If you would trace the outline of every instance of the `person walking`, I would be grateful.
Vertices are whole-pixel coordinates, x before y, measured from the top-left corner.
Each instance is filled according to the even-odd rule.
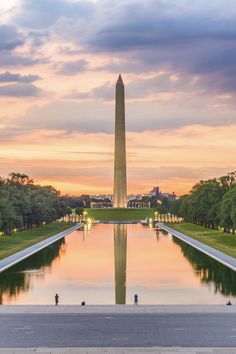
[[[134,296],[134,306],[137,306],[138,304],[138,296],[136,293]]]
[[[57,306],[59,302],[59,296],[57,293],[55,296],[55,306]]]

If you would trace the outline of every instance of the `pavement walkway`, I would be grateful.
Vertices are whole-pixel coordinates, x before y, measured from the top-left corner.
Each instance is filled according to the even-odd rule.
[[[220,305],[140,305],[136,306],[130,305],[88,305],[84,306],[78,305],[60,305],[56,306],[52,305],[0,305],[0,315],[21,314],[118,314],[122,315],[131,314],[198,314],[202,313],[213,314],[232,314],[236,315],[236,304],[233,303],[232,306]]]
[[[190,237],[184,234],[169,227],[162,223],[158,223],[158,226],[162,229],[168,232],[177,238],[197,249],[203,253],[209,256],[222,264],[226,266],[234,271],[236,271],[236,259],[221,252],[217,250]]]
[[[0,261],[0,273],[13,266],[14,265],[27,258],[48,246],[69,234],[74,231],[82,227],[82,224],[78,223],[78,224],[63,231],[40,242],[33,245],[27,248],[1,260]]]
[[[168,348],[155,347],[149,348],[140,347],[136,348],[88,348],[83,348],[8,348],[0,349],[0,353],[7,354],[67,354],[71,353],[72,354],[129,354],[127,353],[134,354],[236,354],[236,348],[178,348],[174,347]]]
[[[230,353],[236,353],[236,330],[235,313],[138,313],[134,314],[128,313],[119,314],[113,313],[49,313],[39,314],[27,313],[25,314],[0,314],[0,348],[13,348],[14,352],[19,352],[18,348],[24,348],[42,350],[46,353],[54,350],[58,353],[76,349],[79,353],[86,352],[84,348],[89,348],[90,352],[100,353],[107,352],[115,353],[130,352],[158,352],[156,348],[162,348],[160,352],[174,352],[178,349],[185,354],[197,352],[196,348],[210,352],[214,348],[219,348],[217,353],[225,353],[225,348],[232,348]],[[52,348],[63,348],[58,350]]]

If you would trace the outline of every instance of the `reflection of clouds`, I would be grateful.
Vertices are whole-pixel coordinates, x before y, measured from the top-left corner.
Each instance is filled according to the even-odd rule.
[[[175,277],[174,276],[172,280],[171,278],[172,277],[168,275],[168,279],[161,279],[149,280],[149,279],[145,281],[145,284],[143,284],[143,281],[130,281],[129,283],[129,287],[137,288],[139,287],[147,291],[151,288],[152,289],[160,290],[160,289],[164,290],[168,290],[183,289],[198,289],[198,284],[192,284],[189,286],[186,282],[186,286],[181,280],[179,280]],[[183,275],[186,274],[185,270],[181,276],[185,276]],[[193,273],[190,270],[191,274]]]
[[[13,269],[0,275],[0,292],[2,292],[3,303],[18,303],[39,304],[53,302],[55,293],[59,293],[64,304],[79,303],[83,300],[91,304],[103,304],[114,303],[114,295],[116,290],[117,303],[132,303],[134,293],[139,293],[141,302],[150,304],[157,303],[215,303],[224,301],[222,294],[236,294],[236,285],[235,275],[227,269],[222,272],[222,267],[214,267],[190,249],[182,249],[178,243],[173,241],[170,235],[164,235],[161,231],[157,244],[155,230],[136,225],[128,225],[127,236],[124,228],[119,230],[117,225],[114,233],[114,225],[101,224],[94,227],[83,242],[83,236],[81,232],[74,232],[66,237],[66,254],[62,257],[59,247],[49,247],[47,252],[41,253],[26,261]],[[64,249],[64,245],[60,249]]]
[[[79,283],[80,288],[81,287],[99,288],[108,287],[114,287],[114,281],[112,278],[110,282],[105,280],[102,281],[102,284],[100,280],[93,279],[89,280],[86,280],[80,277],[76,277],[72,279],[67,279],[62,283],[64,283],[66,287],[68,285],[76,288],[79,286],[74,282]],[[60,284],[59,282],[58,284]]]

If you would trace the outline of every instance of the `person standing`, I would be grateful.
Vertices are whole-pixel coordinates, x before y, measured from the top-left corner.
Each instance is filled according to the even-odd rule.
[[[57,293],[55,296],[55,306],[57,306],[59,302],[59,296]]]
[[[138,304],[138,296],[136,293],[134,296],[134,306],[137,306]]]

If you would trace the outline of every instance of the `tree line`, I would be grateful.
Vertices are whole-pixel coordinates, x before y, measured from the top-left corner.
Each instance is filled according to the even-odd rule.
[[[23,230],[29,229],[33,227],[37,227],[45,223],[49,223],[56,220],[70,212],[64,202],[60,198],[60,192],[51,186],[42,186],[34,184],[34,181],[25,174],[16,173],[12,172],[8,178],[0,178],[0,231],[7,235],[10,235],[14,229]]]
[[[188,195],[185,195],[172,203],[172,212],[178,216],[183,217],[186,221],[198,224],[205,227],[216,229],[220,227],[224,229],[224,232],[231,233],[229,232],[235,233],[236,227],[236,172],[232,172],[227,175],[217,178],[210,179],[205,181],[201,181],[194,186]]]

